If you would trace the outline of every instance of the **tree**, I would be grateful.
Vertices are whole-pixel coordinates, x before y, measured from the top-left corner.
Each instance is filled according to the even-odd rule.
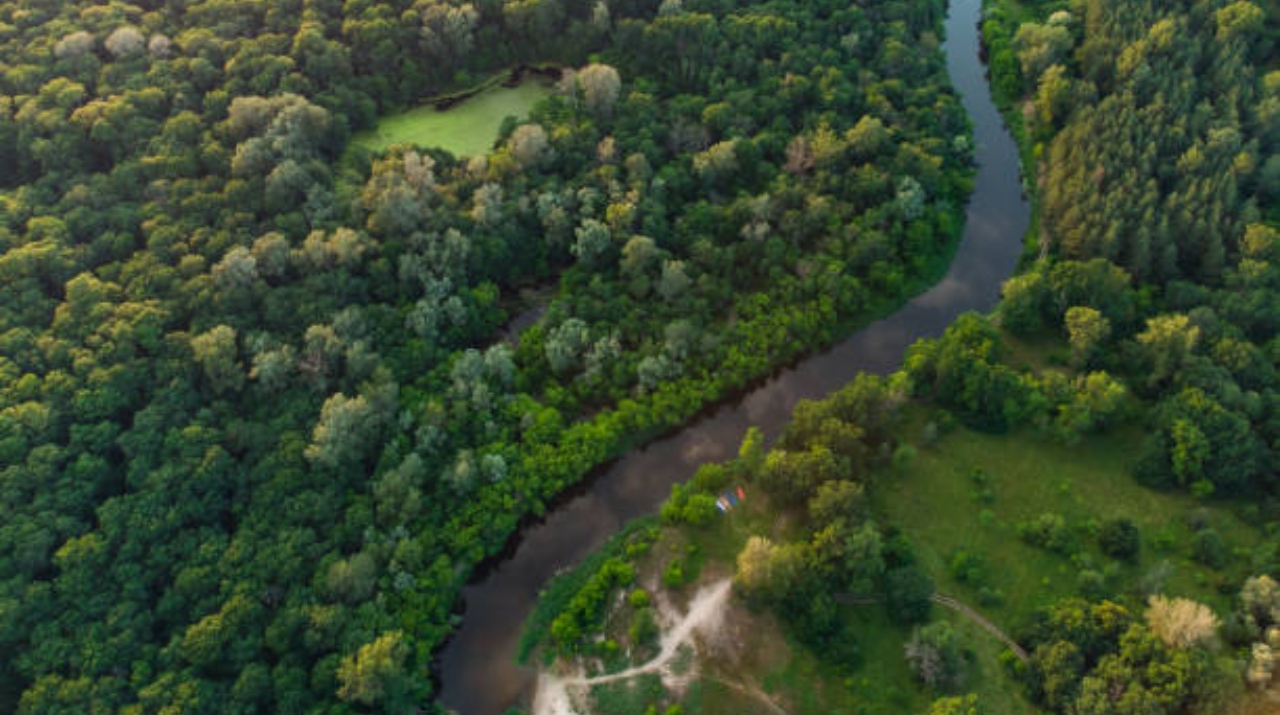
[[[511,154],[523,169],[537,168],[550,158],[553,152],[550,146],[546,132],[539,124],[522,124],[514,130],[508,140],[508,146]]]
[[[1273,648],[1269,645],[1264,643],[1254,643],[1251,649],[1251,657],[1246,673],[1246,680],[1251,686],[1262,689],[1269,687],[1273,679],[1276,668],[1276,659]]]
[[[932,606],[931,598],[934,592],[934,582],[922,571],[913,564],[892,569],[887,572],[885,580],[886,605],[890,618],[895,622],[901,624],[914,624],[927,620]]]
[[[1088,365],[1101,346],[1111,336],[1111,323],[1100,312],[1092,308],[1081,306],[1074,306],[1066,310],[1064,321],[1068,334],[1068,338],[1071,349],[1071,362],[1074,368],[1082,368]]]
[[[692,280],[687,275],[684,261],[676,260],[664,260],[657,287],[658,293],[668,302],[674,301],[684,294],[692,284]]]
[[[1016,334],[1028,334],[1040,328],[1043,324],[1050,300],[1050,288],[1042,270],[1031,270],[1004,281],[999,309],[1000,322],[1003,327]]]
[[[317,464],[332,468],[338,468],[361,459],[369,447],[368,440],[375,431],[377,415],[371,402],[363,395],[349,397],[341,392],[332,395],[324,402],[319,419],[313,431],[312,440],[305,453],[308,459]]]
[[[1157,637],[1167,645],[1184,650],[1197,646],[1206,644],[1214,639],[1220,621],[1207,606],[1185,598],[1169,599],[1162,595],[1156,595],[1149,598],[1148,607],[1144,614],[1148,626]]]
[[[1263,575],[1247,578],[1240,593],[1240,599],[1246,613],[1253,621],[1259,630],[1265,630],[1267,626],[1274,624],[1280,624],[1280,585],[1270,575]]]
[[[817,528],[839,523],[855,525],[861,522],[865,517],[866,508],[864,487],[856,482],[840,480],[832,480],[819,485],[814,495],[809,499],[808,507],[811,520]]]
[[[601,268],[605,265],[613,247],[612,235],[607,225],[593,218],[585,218],[574,233],[575,239],[570,251],[586,266],[592,268]]]
[[[620,94],[621,86],[620,76],[617,70],[609,65],[594,63],[583,68],[576,73],[576,80],[581,88],[586,106],[593,112],[603,117],[607,117],[611,114]]]
[[[758,479],[761,486],[784,505],[803,503],[814,493],[818,486],[838,476],[840,468],[833,454],[823,446],[799,452],[776,449],[768,453]]]
[[[986,715],[987,711],[982,707],[976,695],[969,694],[962,696],[952,696],[940,698],[934,701],[925,715]]]
[[[1037,81],[1047,68],[1062,61],[1072,45],[1072,38],[1069,30],[1061,25],[1025,23],[1019,27],[1013,41],[1021,66],[1023,77],[1033,83]]]
[[[1192,324],[1186,315],[1174,314],[1157,316],[1147,320],[1145,330],[1137,335],[1137,340],[1150,368],[1147,383],[1154,386],[1168,381],[1183,367],[1197,345],[1200,335],[1200,328]]]
[[[332,596],[350,603],[358,603],[370,597],[376,588],[377,566],[372,556],[363,551],[354,555],[349,559],[340,559],[331,564],[326,575],[325,586]]]
[[[383,633],[374,640],[361,646],[355,655],[344,656],[336,672],[339,683],[338,698],[368,706],[381,706],[384,711],[393,710],[406,694],[406,680],[405,663],[411,649],[405,641],[403,632],[397,630]]]
[[[590,344],[590,333],[589,326],[579,318],[569,318],[548,332],[544,349],[548,361],[553,371],[559,374],[565,374],[580,367],[585,352]]]
[[[804,559],[799,549],[792,545],[777,546],[764,536],[751,536],[737,558],[737,572],[734,579],[735,587],[739,589],[745,597],[765,602],[778,603],[789,594],[802,576]]]
[[[214,392],[219,393],[237,390],[242,386],[245,377],[243,365],[239,362],[236,331],[229,326],[220,325],[191,339],[191,346],[196,362],[201,366]]]
[[[921,627],[916,627],[910,639],[904,646],[905,656],[915,677],[928,688],[935,690],[951,690],[959,686],[964,677],[963,660],[958,637],[951,625],[944,620]]]
[[[141,54],[146,44],[145,38],[136,28],[126,25],[115,29],[104,41],[104,48],[116,59],[128,59]]]

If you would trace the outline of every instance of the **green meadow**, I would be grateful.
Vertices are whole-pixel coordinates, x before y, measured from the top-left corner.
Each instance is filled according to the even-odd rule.
[[[1139,427],[1127,426],[1073,445],[1060,444],[1027,430],[1006,435],[989,435],[958,428],[932,445],[919,445],[917,459],[873,491],[885,522],[901,528],[911,539],[942,591],[968,601],[1006,630],[1016,629],[1019,619],[1035,609],[1081,589],[1081,571],[1092,571],[1104,577],[1101,595],[1126,600],[1140,611],[1146,594],[1156,592],[1195,598],[1226,614],[1232,595],[1249,570],[1248,553],[1259,538],[1255,529],[1239,519],[1228,505],[1200,502],[1185,494],[1156,491],[1139,485],[1127,472],[1127,464],[1138,452],[1143,438]],[[1079,545],[1072,558],[1028,545],[1018,536],[1017,525],[1044,514],[1062,516]],[[1127,518],[1140,530],[1141,550],[1135,563],[1120,563],[1103,555],[1095,535],[1103,521]],[[1216,570],[1196,561],[1188,548],[1195,527],[1208,527],[1222,535],[1225,559]],[[973,576],[963,584],[952,572],[962,551],[977,561]]]
[[[549,95],[551,90],[542,82],[531,80],[514,87],[496,87],[485,90],[446,110],[438,110],[429,104],[380,118],[375,129],[354,135],[353,144],[378,152],[398,144],[408,144],[424,148],[433,147],[445,149],[458,156],[473,156],[486,154],[490,151],[503,121],[508,116],[523,118],[539,100]]]

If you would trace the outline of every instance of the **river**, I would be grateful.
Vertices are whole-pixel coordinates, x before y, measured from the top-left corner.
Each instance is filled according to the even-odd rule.
[[[961,242],[946,277],[890,316],[871,324],[830,349],[785,370],[756,389],[676,433],[629,454],[598,476],[582,494],[564,503],[541,522],[525,530],[509,559],[489,569],[482,579],[464,589],[465,612],[461,627],[446,646],[440,658],[441,702],[461,715],[501,715],[506,709],[527,702],[535,680],[535,672],[513,662],[520,630],[544,584],[557,572],[581,560],[630,519],[655,512],[675,482],[686,480],[700,464],[733,457],[748,426],[759,426],[768,437],[778,435],[799,399],[824,397],[863,371],[886,373],[898,367],[906,347],[917,339],[938,336],[962,311],[988,311],[996,305],[1001,282],[1014,271],[1031,212],[1022,192],[1017,149],[992,101],[979,55],[980,0],[952,0],[948,11],[944,49],[949,76],[974,124],[976,175]]]

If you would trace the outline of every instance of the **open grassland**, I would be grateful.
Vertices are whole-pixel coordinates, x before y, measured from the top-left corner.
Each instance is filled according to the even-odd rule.
[[[531,80],[514,87],[497,87],[486,90],[447,110],[439,111],[429,104],[380,118],[374,130],[357,134],[352,142],[373,151],[381,151],[396,144],[408,144],[420,147],[439,147],[459,156],[485,155],[491,149],[503,120],[509,116],[524,117],[536,102],[549,94],[550,90],[543,82]]]
[[[1137,484],[1125,469],[1137,453],[1143,436],[1136,426],[1089,438],[1074,447],[1056,443],[1028,431],[993,436],[959,428],[929,446],[920,446],[915,462],[874,491],[885,521],[905,531],[942,590],[974,604],[1007,631],[1017,625],[1019,617],[1060,598],[1080,592],[1081,571],[1094,571],[1106,577],[1101,596],[1126,597],[1141,611],[1141,598],[1152,591],[1187,596],[1206,603],[1224,615],[1248,570],[1247,554],[1259,535],[1223,505],[1206,505],[1185,494],[1154,491]],[[1029,545],[1018,537],[1017,524],[1051,513],[1063,517],[1079,547],[1073,558]],[[1099,549],[1095,533],[1102,522],[1119,518],[1129,518],[1141,532],[1141,552],[1135,564],[1124,564],[1108,558]],[[1217,571],[1193,560],[1190,550],[1193,523],[1217,530],[1225,543],[1226,561]],[[953,575],[952,566],[962,551],[977,559],[976,576],[964,584]]]
[[[1126,470],[1143,438],[1137,426],[1122,427],[1071,446],[1055,443],[1028,428],[1005,435],[989,435],[957,427],[933,441],[912,438],[937,416],[929,407],[910,408],[903,436],[917,448],[915,459],[874,475],[871,490],[875,522],[904,531],[939,592],[954,596],[1014,636],[1035,609],[1088,589],[1091,596],[1120,599],[1141,613],[1146,594],[1157,592],[1195,598],[1224,616],[1249,566],[1258,531],[1233,513],[1233,505],[1198,502],[1187,495],[1154,491],[1137,484]],[[606,702],[681,704],[685,714],[752,713],[894,715],[924,712],[936,694],[914,681],[903,651],[912,629],[894,624],[880,603],[843,604],[838,613],[857,640],[857,655],[842,661],[804,647],[768,612],[753,612],[739,601],[729,606],[717,634],[699,648],[689,678],[679,690],[658,693],[654,682],[622,684],[596,694]],[[637,585],[686,611],[689,598],[710,580],[724,578],[733,573],[735,558],[750,535],[759,533],[781,544],[802,537],[803,513],[777,510],[756,486],[748,484],[742,504],[702,526],[664,526],[652,547],[636,562]],[[934,606],[932,619],[951,622],[964,651],[965,671],[961,692],[973,692],[991,715],[1032,715],[1038,711],[1024,696],[1024,687],[1003,663],[1007,648],[978,624],[950,610]],[[1140,532],[1140,555],[1130,564],[1105,556],[1096,537],[1101,524],[1116,518],[1130,519]],[[1070,534],[1071,547],[1061,554],[1029,545],[1018,535],[1018,525],[1044,514],[1059,515]],[[1190,548],[1196,528],[1212,528],[1225,543],[1223,561],[1214,569],[1194,559]],[[603,620],[602,637],[625,643],[632,612],[617,604]],[[1025,363],[1044,364],[1056,343],[1046,340],[1017,346]],[[974,564],[964,575],[954,566],[962,553]],[[653,647],[633,650],[631,656],[651,657]],[[1245,702],[1239,713],[1252,715],[1255,702]],[[626,667],[625,657],[605,669]]]

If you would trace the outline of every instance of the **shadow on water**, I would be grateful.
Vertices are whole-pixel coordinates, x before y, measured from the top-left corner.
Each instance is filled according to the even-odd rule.
[[[655,511],[675,483],[688,478],[700,464],[732,458],[748,426],[760,427],[768,437],[778,434],[798,400],[824,397],[862,372],[886,373],[898,367],[906,347],[917,339],[937,336],[964,310],[988,311],[997,304],[1000,283],[1014,271],[1031,212],[1022,194],[1017,149],[992,101],[979,55],[978,27],[982,0],[951,0],[944,45],[948,74],[974,124],[977,170],[962,239],[946,277],[891,316],[871,324],[830,349],[782,371],[736,401],[709,412],[704,418],[611,464],[577,494],[562,501],[544,520],[524,530],[506,558],[484,569],[480,579],[464,589],[465,613],[461,626],[442,652],[439,663],[442,703],[463,715],[499,715],[527,698],[534,684],[535,672],[513,663],[520,631],[543,585],[557,572],[579,561],[629,520]]]

